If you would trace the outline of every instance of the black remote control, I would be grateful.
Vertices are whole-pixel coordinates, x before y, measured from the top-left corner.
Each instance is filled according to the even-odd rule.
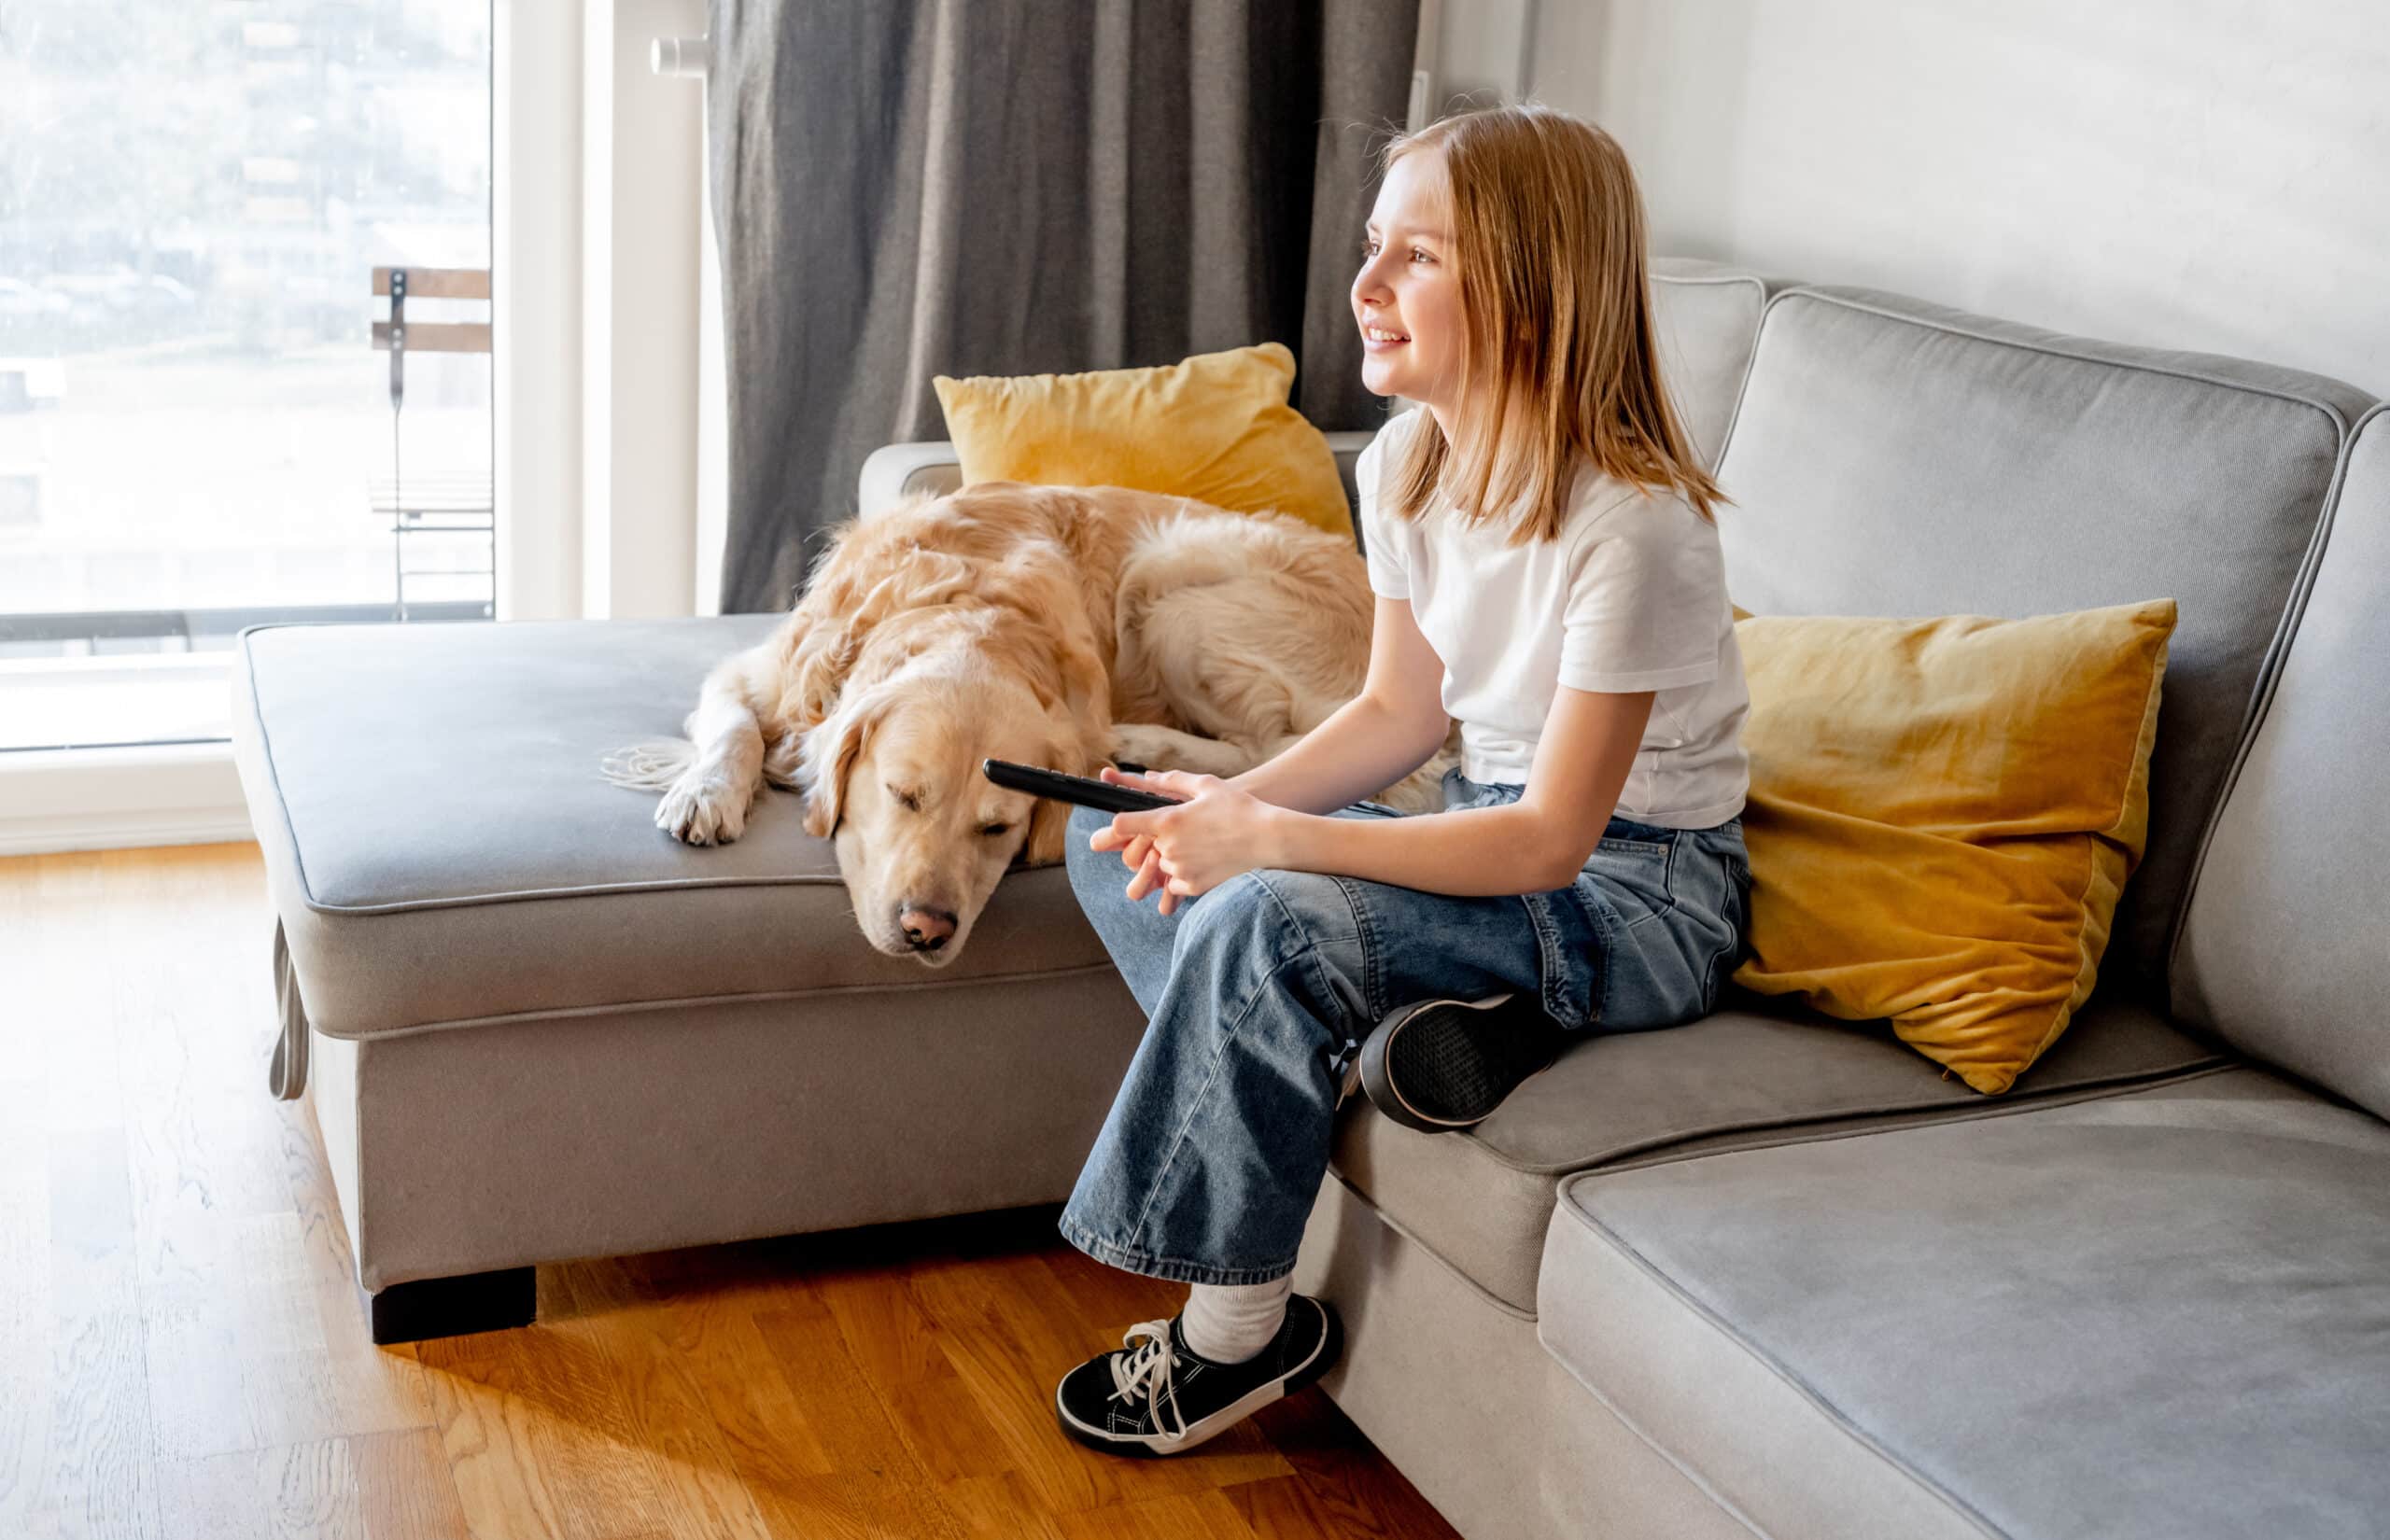
[[[1006,788],[1116,813],[1142,811],[1180,805],[1180,799],[1047,769],[991,758],[983,760],[983,774],[994,783]]]

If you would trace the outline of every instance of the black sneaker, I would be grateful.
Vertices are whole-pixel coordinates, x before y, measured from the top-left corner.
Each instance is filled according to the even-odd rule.
[[[1433,1000],[1399,1009],[1379,1023],[1362,1045],[1359,1060],[1362,1088],[1378,1110],[1395,1122],[1425,1132],[1469,1127],[1489,1116],[1522,1082],[1554,1063],[1567,1042],[1568,1034],[1541,1010],[1537,996],[1507,993],[1480,1001]]]
[[[1057,1419],[1063,1432],[1079,1442],[1108,1452],[1141,1457],[1171,1455],[1196,1448],[1261,1407],[1306,1387],[1334,1364],[1342,1346],[1341,1325],[1328,1302],[1295,1293],[1288,1297],[1286,1318],[1274,1338],[1250,1360],[1224,1365],[1201,1358],[1186,1343],[1180,1316],[1139,1323],[1124,1334],[1124,1348],[1092,1357],[1061,1378],[1056,1392]]]

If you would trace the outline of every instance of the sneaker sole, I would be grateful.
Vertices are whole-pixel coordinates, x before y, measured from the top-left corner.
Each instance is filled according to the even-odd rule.
[[[1518,1086],[1557,1060],[1561,1030],[1544,1015],[1535,996],[1516,993],[1476,1001],[1437,1000],[1425,1001],[1378,1025],[1365,1042],[1358,1057],[1362,1086],[1372,1104],[1393,1122],[1427,1133],[1469,1128],[1491,1114]],[[1403,1096],[1388,1067],[1394,1041],[1400,1032],[1425,1019],[1429,1012],[1472,1011],[1484,1012],[1497,1029],[1548,1035],[1553,1053],[1542,1063],[1504,1086],[1470,1084],[1469,1100],[1484,1102],[1483,1110],[1468,1116],[1449,1117],[1427,1112]],[[1466,1099],[1445,1086],[1446,1095],[1436,1099],[1447,1102]]]
[[[1138,1458],[1161,1458],[1187,1452],[1210,1440],[1264,1407],[1297,1393],[1317,1380],[1341,1356],[1343,1336],[1338,1313],[1328,1301],[1308,1296],[1288,1302],[1290,1309],[1298,1301],[1317,1307],[1325,1320],[1322,1336],[1313,1353],[1287,1374],[1265,1382],[1236,1401],[1191,1425],[1183,1439],[1156,1435],[1127,1438],[1078,1422],[1061,1404],[1058,1388],[1055,1406],[1059,1428],[1077,1442],[1104,1452]]]

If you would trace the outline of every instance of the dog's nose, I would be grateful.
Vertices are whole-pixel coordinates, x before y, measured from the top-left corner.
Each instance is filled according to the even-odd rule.
[[[900,909],[899,922],[908,944],[917,950],[936,951],[952,936],[956,928],[956,917],[951,911],[921,905],[913,905]]]

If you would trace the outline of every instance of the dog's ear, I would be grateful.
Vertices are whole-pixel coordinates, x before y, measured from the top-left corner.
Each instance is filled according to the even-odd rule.
[[[868,733],[878,725],[892,697],[888,689],[874,686],[839,700],[834,712],[825,720],[803,733],[794,778],[806,800],[803,828],[817,838],[829,839],[840,821],[846,781]]]
[[[1102,764],[1108,762],[1110,735],[1109,713],[1101,713],[1101,726],[1092,737],[1076,722],[1048,743],[1043,763],[1066,774],[1094,777]],[[1033,805],[1029,834],[1019,861],[1024,865],[1047,865],[1062,863],[1073,805],[1048,798],[1038,798]]]
[[[893,563],[842,533],[836,546],[826,552],[820,572],[797,606],[786,631],[788,656],[781,674],[780,717],[804,732],[825,721],[834,710],[866,641],[881,623],[897,612],[935,609],[970,591],[970,564],[948,553],[915,547]]]
[[[1063,863],[1072,805],[1050,798],[1041,797],[1033,804],[1029,833],[1019,861],[1026,866],[1047,866]]]
[[[1059,865],[1064,859],[1067,826],[1075,805],[1053,798],[1041,797],[1033,802],[1028,836],[1018,861],[1023,866]],[[1093,771],[1080,749],[1074,743],[1060,742],[1050,745],[1042,764],[1073,775],[1093,775]]]
[[[1079,763],[1073,773],[1090,773],[1090,762],[1104,755],[1112,735],[1112,695],[1109,671],[1082,625],[1061,645],[1061,672],[1064,682],[1063,702],[1079,742],[1074,756]]]
[[[1072,774],[1091,774],[1093,763],[1105,754],[1112,735],[1111,679],[1084,613],[1076,605],[1057,603],[1048,612],[1048,627],[1033,646],[1033,656],[1023,658],[1022,675],[1048,717],[1062,717],[1065,740],[1048,763]]]
[[[1060,710],[1068,724],[1051,749],[1047,763],[1069,774],[1092,777],[1108,758],[1113,733],[1110,677],[1083,616],[1076,609],[1066,609],[1069,622],[1059,627],[1052,642],[1051,659],[1059,698],[1045,702],[1049,710]],[[1061,863],[1071,805],[1047,799],[1038,799],[1024,859],[1034,865]]]

